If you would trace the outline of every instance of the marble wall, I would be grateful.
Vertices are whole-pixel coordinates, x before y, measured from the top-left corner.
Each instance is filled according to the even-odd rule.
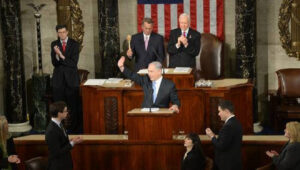
[[[3,63],[4,65],[3,60],[3,40],[2,36],[3,38],[1,27],[0,25],[0,115],[4,115],[4,88],[3,90],[4,84],[3,80],[4,78],[4,72]],[[0,19],[0,23],[1,25],[1,21]],[[0,15],[1,17],[1,13]]]
[[[33,9],[25,4],[31,3],[38,4],[46,3],[46,5],[41,11],[42,16],[41,21],[42,50],[43,62],[43,72],[52,74],[53,68],[51,61],[50,52],[50,43],[57,38],[55,28],[57,24],[56,5],[56,1],[32,0],[21,0],[21,12],[22,26],[24,49],[25,73],[26,80],[30,79],[33,72],[33,67],[36,66],[37,58],[37,49],[36,32],[35,19],[33,16]],[[90,71],[89,77],[92,78],[94,77],[94,56],[98,54],[98,29],[97,27],[98,23],[97,0],[87,0],[78,2],[82,10],[83,21],[84,25],[84,31],[83,48],[80,55],[78,66],[80,68],[86,69]]]
[[[277,77],[275,72],[280,69],[285,68],[300,68],[300,62],[295,58],[289,58],[284,50],[281,46],[281,43],[279,34],[278,21],[279,11],[282,1],[266,0],[258,0],[257,3],[257,81],[259,105],[259,111],[263,112],[267,112],[267,96],[268,90],[275,90],[278,88],[278,84]]]

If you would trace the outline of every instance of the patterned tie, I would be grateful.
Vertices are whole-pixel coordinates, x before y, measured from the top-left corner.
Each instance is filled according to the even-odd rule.
[[[60,123],[60,127],[62,130],[65,136],[67,136],[65,129],[62,123]]]
[[[62,46],[63,52],[65,52],[66,48],[66,42],[64,40]]]
[[[153,94],[153,102],[154,104],[157,96],[156,91],[157,90],[156,87],[156,82],[154,81],[152,82]]]
[[[183,36],[186,37],[186,33],[187,32],[183,31]]]
[[[148,36],[145,36],[145,50],[147,50],[149,38]]]

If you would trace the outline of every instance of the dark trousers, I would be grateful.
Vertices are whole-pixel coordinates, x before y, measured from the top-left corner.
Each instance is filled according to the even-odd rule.
[[[53,98],[54,102],[58,101],[62,101],[66,102],[69,112],[69,117],[67,121],[67,127],[66,127],[69,133],[81,133],[82,131],[83,122],[82,119],[82,107],[81,100],[79,94],[79,87],[70,87],[66,85],[66,83],[65,82],[63,87],[53,87]]]

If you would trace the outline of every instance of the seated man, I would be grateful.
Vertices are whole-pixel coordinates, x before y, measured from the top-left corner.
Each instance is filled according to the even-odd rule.
[[[172,81],[165,79],[162,76],[162,67],[161,63],[156,61],[152,62],[148,65],[148,75],[142,76],[129,70],[128,68],[124,67],[124,64],[125,58],[123,55],[118,62],[118,66],[121,72],[128,78],[132,80],[138,84],[143,87],[144,93],[144,100],[142,104],[142,107],[154,107],[165,108],[169,107],[169,105],[170,101],[171,101],[173,105],[168,109],[173,110],[178,113],[179,111],[178,107],[180,106],[180,102],[178,98],[176,90],[175,85]]]

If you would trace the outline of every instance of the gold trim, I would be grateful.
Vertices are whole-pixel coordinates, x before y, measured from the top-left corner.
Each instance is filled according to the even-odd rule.
[[[289,57],[294,57],[298,58],[299,61],[300,59],[299,55],[297,55],[295,51],[292,50],[291,45],[292,45],[291,40],[291,34],[289,30],[289,23],[291,19],[291,11],[293,0],[283,0],[279,12],[279,20],[278,25],[279,29],[280,39],[282,43],[282,47],[284,48]]]
[[[83,47],[82,42],[83,44],[84,30],[84,23],[82,21],[82,11],[79,6],[79,2],[78,4],[77,0],[71,0],[70,3],[71,11],[72,29],[72,38],[79,42],[80,46],[80,51],[81,51]]]

